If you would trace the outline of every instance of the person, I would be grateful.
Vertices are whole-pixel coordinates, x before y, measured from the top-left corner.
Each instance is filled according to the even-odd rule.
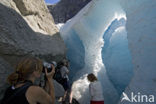
[[[46,87],[50,88],[49,89],[49,91],[47,92],[42,88],[36,85],[34,85],[35,80],[40,77],[41,74],[43,69],[43,65],[41,60],[37,58],[32,57],[28,57],[23,59],[22,59],[17,66],[16,70],[10,75],[9,75],[7,79],[11,86],[6,90],[4,97],[1,104],[54,104],[55,100],[55,96],[54,89],[53,80],[52,78],[55,72],[55,69],[53,65],[52,66],[52,71],[48,73],[46,68],[44,69],[45,71],[46,79],[47,79],[46,83]]]
[[[98,81],[96,76],[92,73],[90,74],[88,74],[87,78],[90,82],[89,86],[89,90],[91,97],[91,99],[90,104],[104,104],[104,100],[102,88],[101,83]]]
[[[69,104],[80,104],[73,96],[74,91],[76,86],[76,84],[77,83],[73,82],[69,93]]]
[[[69,83],[69,77],[68,76],[69,72],[69,68],[68,70],[69,65],[68,61],[64,60],[62,61],[63,65],[60,70],[62,79],[61,82],[62,85],[65,91],[62,101],[64,103],[66,99],[68,92],[69,88],[70,90]]]

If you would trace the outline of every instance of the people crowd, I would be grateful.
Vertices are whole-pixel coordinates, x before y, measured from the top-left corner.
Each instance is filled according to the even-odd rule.
[[[69,60],[65,59],[64,59],[60,62],[57,63],[53,61],[49,63],[45,64],[41,59],[30,56],[28,57],[22,58],[22,59],[17,65],[14,72],[9,75],[7,79],[7,80],[10,85],[5,92],[4,96],[1,102],[1,104],[55,104],[55,96],[54,85],[53,81],[54,79],[63,86],[63,87],[65,91],[64,96],[62,96],[62,104],[66,104],[66,100],[68,99],[68,104],[72,104],[72,93],[71,86],[69,78]],[[95,75],[92,73],[87,75],[87,77],[90,82],[89,89],[91,97],[91,101],[90,104],[104,104],[104,101],[102,93],[102,88],[100,83],[97,79]],[[36,79],[40,78],[40,77],[43,72],[44,74],[45,82],[45,86],[43,87],[40,86],[35,84]]]

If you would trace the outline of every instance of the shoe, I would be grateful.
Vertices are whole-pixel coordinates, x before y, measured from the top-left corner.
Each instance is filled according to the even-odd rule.
[[[66,102],[64,101],[62,101],[62,104],[66,104]]]

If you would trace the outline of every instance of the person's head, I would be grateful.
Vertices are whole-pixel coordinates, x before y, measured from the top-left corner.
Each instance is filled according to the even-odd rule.
[[[92,73],[90,73],[89,75],[88,73],[87,79],[91,82],[97,81],[97,77]]]
[[[7,81],[12,85],[14,85],[21,81],[23,81],[27,80],[31,77],[34,76],[32,77],[36,78],[40,77],[43,67],[42,62],[40,59],[32,57],[27,57],[25,58],[24,58],[17,64],[16,69],[13,73],[9,75]]]
[[[63,66],[69,67],[69,60],[65,59],[62,60]]]
[[[63,67],[64,66],[68,65],[67,64],[67,61],[66,60],[62,60]]]
[[[69,67],[70,65],[70,60],[67,60],[67,65],[65,66]]]

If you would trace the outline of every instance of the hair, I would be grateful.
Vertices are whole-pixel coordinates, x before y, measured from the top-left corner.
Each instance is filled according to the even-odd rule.
[[[13,73],[8,76],[7,81],[10,83],[8,84],[15,85],[19,82],[21,82],[27,80],[27,77],[28,79],[30,75],[35,71],[39,71],[41,72],[43,68],[42,61],[40,59],[32,57],[26,57],[24,58],[17,64],[16,69]]]
[[[89,73],[87,77],[90,82],[92,82],[97,81],[97,77],[92,73],[90,73],[90,75]]]
[[[65,65],[68,69],[69,65],[70,60],[69,60],[65,58],[61,61],[61,62],[64,67]]]

